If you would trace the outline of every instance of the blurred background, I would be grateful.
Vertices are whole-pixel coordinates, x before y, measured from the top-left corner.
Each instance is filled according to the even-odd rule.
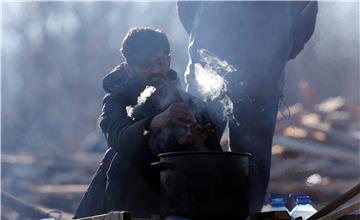
[[[176,2],[41,2],[2,2],[1,94],[1,190],[9,193],[35,207],[45,210],[59,210],[69,214],[74,212],[107,147],[96,121],[101,110],[102,98],[105,94],[102,88],[102,78],[123,60],[119,50],[123,38],[129,28],[136,26],[147,26],[160,28],[167,33],[171,44],[172,66],[181,75],[186,68],[188,37],[176,16]],[[287,194],[297,192],[309,194],[316,208],[321,208],[360,181],[360,154],[359,150],[360,132],[359,118],[360,110],[359,35],[359,2],[326,2],[319,2],[319,10],[314,34],[300,55],[286,66],[285,97],[274,138],[272,176],[269,187],[269,197],[275,195],[283,196],[290,200]],[[3,197],[1,219],[24,219],[14,207],[7,206]]]

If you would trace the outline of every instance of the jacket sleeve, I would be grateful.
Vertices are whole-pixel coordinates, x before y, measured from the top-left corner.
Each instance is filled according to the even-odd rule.
[[[77,209],[75,213],[74,219],[87,217],[89,216],[98,215],[106,213],[105,202],[105,194],[106,182],[107,172],[110,166],[110,162],[111,162],[116,152],[110,148],[106,152],[101,162],[99,167],[94,176],[87,190],[83,196]]]
[[[127,116],[125,104],[117,97],[111,94],[104,96],[102,113],[99,120],[100,126],[104,134],[107,141],[109,147],[113,148],[123,156],[129,158],[136,158],[145,153],[151,153],[148,147],[147,140],[149,135],[147,131],[149,125],[152,117],[147,117],[140,120],[134,120]]]
[[[294,36],[294,40],[292,49],[289,56],[289,60],[294,58],[301,52],[304,47],[305,43],[309,40],[313,33],[315,28],[316,18],[317,13],[318,9],[318,5],[317,1],[310,1],[312,2],[307,2],[305,5],[299,13],[295,21],[294,22],[293,32]]]

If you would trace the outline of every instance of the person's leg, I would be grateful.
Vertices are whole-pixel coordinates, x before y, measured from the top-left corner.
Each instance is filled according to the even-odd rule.
[[[270,174],[271,156],[272,139],[274,132],[278,107],[278,97],[254,97],[244,96],[236,99],[234,103],[234,113],[235,117],[238,121],[239,125],[232,123],[230,125],[230,139],[232,151],[242,151],[249,152],[253,155],[250,158],[250,174],[249,178],[250,186],[250,213],[260,212],[262,207],[266,192]]]
[[[278,89],[278,76],[271,77],[272,81],[264,85],[259,82],[251,75],[238,74],[232,73],[225,78],[228,83],[228,94],[233,102],[234,108],[233,112],[238,123],[233,122],[229,124],[230,130],[230,139],[232,151],[248,152],[252,154],[250,161],[250,212],[253,213],[261,211],[267,188],[270,174],[272,138],[273,137],[279,100],[279,96],[259,97],[271,94],[276,94]],[[218,97],[215,101],[208,101],[210,117],[212,121],[217,127],[219,131],[218,137],[220,137],[226,124],[223,112],[223,107],[220,101],[221,97]],[[187,75],[187,90],[195,96],[199,96],[199,87],[194,78],[193,69],[188,69],[193,74]],[[258,94],[252,96],[243,94]],[[242,84],[237,84],[233,82],[242,82]],[[258,88],[262,88],[259,92]]]

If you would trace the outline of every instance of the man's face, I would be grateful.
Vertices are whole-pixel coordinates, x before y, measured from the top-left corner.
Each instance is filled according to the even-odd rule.
[[[137,64],[133,66],[128,66],[128,72],[131,77],[137,77],[142,80],[145,81],[149,80],[151,77],[158,76],[166,76],[168,72],[170,69],[170,57],[169,55],[164,53],[163,49],[160,49],[160,50],[151,56],[147,61],[142,64]]]

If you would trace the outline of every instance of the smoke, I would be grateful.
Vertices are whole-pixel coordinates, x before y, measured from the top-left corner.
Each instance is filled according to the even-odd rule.
[[[133,118],[134,110],[135,109],[139,107],[146,102],[149,97],[156,91],[156,88],[152,86],[146,86],[145,88],[140,94],[137,98],[137,104],[134,106],[132,106],[130,105],[126,107],[126,111],[128,116],[129,117]]]
[[[233,103],[231,99],[227,94],[227,81],[223,78],[227,75],[238,70],[235,68],[225,60],[221,59],[218,57],[212,54],[206,49],[199,49],[198,52],[200,56],[200,60],[205,64],[196,63],[194,66],[195,70],[195,80],[196,80],[201,94],[205,99],[209,99],[215,101],[219,103],[222,109],[221,111],[224,119],[235,122],[239,124],[236,120],[233,113]]]

